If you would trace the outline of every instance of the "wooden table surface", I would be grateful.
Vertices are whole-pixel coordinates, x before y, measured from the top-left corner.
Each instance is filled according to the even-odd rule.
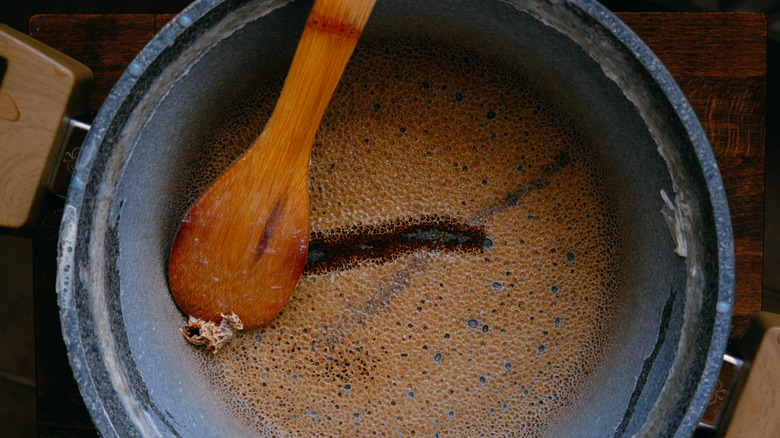
[[[762,286],[766,63],[766,19],[762,14],[740,13],[618,13],[619,17],[633,29],[659,57],[673,75],[691,103],[707,134],[722,174],[730,208],[735,241],[736,279],[734,316],[730,335],[733,340],[742,335],[751,315],[760,311]],[[68,364],[60,329],[55,288],[57,234],[61,212],[56,210],[48,218],[34,241],[37,391],[38,395],[38,432],[41,437],[68,436],[95,436],[96,432],[82,402]],[[95,79],[90,98],[92,108],[98,108],[119,76],[136,54],[172,16],[168,15],[38,15],[30,20],[30,35],[85,64],[92,69]]]

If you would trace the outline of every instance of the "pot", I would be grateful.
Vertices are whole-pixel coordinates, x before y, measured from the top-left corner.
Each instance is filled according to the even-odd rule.
[[[585,127],[615,192],[626,249],[618,306],[606,337],[605,353],[570,402],[543,429],[543,436],[690,436],[710,398],[728,336],[734,281],[733,245],[725,195],[714,158],[702,130],[685,98],[658,60],[631,31],[597,2],[583,1],[479,2],[379,2],[362,38],[367,42],[383,39],[422,38],[472,51],[539,80],[537,86],[558,100],[578,126]],[[298,40],[292,29],[302,29],[311,3],[299,2],[206,0],[193,3],[159,33],[127,69],[100,110],[85,141],[70,184],[60,232],[58,285],[63,331],[75,376],[97,428],[106,436],[244,436],[253,431],[236,420],[199,369],[202,358],[176,334],[184,319],[167,292],[166,263],[170,243],[187,198],[186,176],[196,169],[204,142],[224,121],[223,114],[247,93],[283,75]]]

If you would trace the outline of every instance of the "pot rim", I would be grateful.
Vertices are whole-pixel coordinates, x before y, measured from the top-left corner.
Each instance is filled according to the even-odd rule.
[[[95,194],[86,187],[97,152],[110,132],[112,121],[123,112],[130,112],[143,95],[154,75],[146,72],[176,42],[187,34],[196,22],[211,14],[216,9],[234,3],[230,0],[196,0],[173,18],[139,53],[122,74],[98,112],[78,158],[70,185],[62,219],[58,249],[57,289],[62,331],[72,369],[83,398],[97,429],[105,436],[116,436],[120,434],[102,402],[102,398],[91,374],[86,351],[80,341],[81,337],[77,301],[74,291],[74,250],[78,228],[91,220],[82,207],[86,198]],[[688,436],[695,427],[709,402],[710,394],[715,384],[728,338],[733,304],[734,276],[734,248],[730,217],[721,175],[705,134],[689,103],[668,71],[639,37],[611,12],[594,0],[548,0],[553,4],[564,4],[586,15],[602,26],[649,72],[673,107],[693,146],[705,180],[713,214],[715,231],[718,238],[718,289],[717,306],[711,342],[707,350],[705,365],[693,396],[682,421],[677,427],[676,436]],[[129,415],[143,436],[143,418]],[[125,411],[133,411],[133,407],[125,403]]]

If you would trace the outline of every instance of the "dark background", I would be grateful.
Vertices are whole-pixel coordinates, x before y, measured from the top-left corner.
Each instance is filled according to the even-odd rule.
[[[32,281],[32,244],[30,238],[0,234],[0,436],[13,437],[35,437],[35,380]],[[765,209],[764,288],[763,309],[780,313],[780,143],[778,139],[780,120],[777,95],[778,49],[780,45],[780,0],[603,0],[603,4],[613,11],[670,11],[744,10],[765,12],[768,18],[767,123]],[[112,13],[177,13],[188,4],[187,0],[0,0],[0,22],[28,34],[29,17],[37,14]]]

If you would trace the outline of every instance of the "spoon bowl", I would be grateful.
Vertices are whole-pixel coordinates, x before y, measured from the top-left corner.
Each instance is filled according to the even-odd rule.
[[[320,121],[373,8],[375,0],[317,0],[313,5],[278,102],[264,130],[243,155],[212,183],[190,208],[179,227],[172,245],[168,269],[169,286],[175,302],[191,318],[183,334],[194,343],[207,345],[214,352],[237,330],[255,328],[272,320],[288,300],[300,277],[306,260],[309,232],[308,171],[311,149]]]

